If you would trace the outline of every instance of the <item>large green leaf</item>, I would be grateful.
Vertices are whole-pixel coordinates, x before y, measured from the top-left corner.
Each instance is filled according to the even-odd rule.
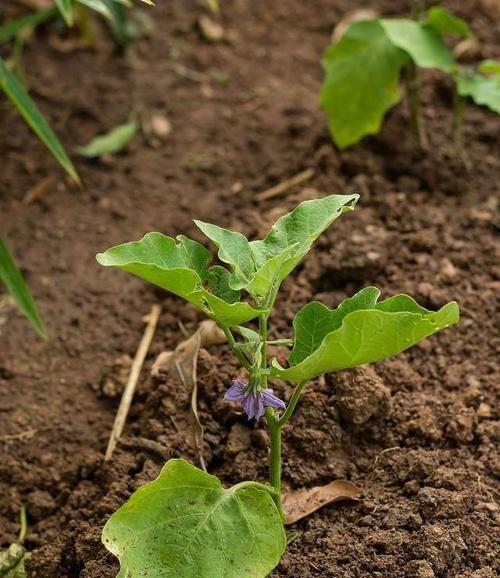
[[[305,359],[317,349],[327,335],[341,326],[344,316],[353,311],[363,309],[373,309],[380,294],[379,290],[374,287],[367,287],[352,297],[344,300],[336,309],[332,310],[318,302],[312,302],[304,306],[296,315],[293,322],[294,330],[294,346],[289,357],[289,362],[293,367]]]
[[[289,360],[291,367],[284,369],[273,359],[272,374],[280,378],[301,382],[325,373],[357,366],[377,361],[404,351],[422,339],[459,321],[458,305],[454,302],[449,303],[436,312],[429,311],[421,307],[411,298],[405,295],[398,295],[376,304],[379,290],[371,287],[363,290],[350,299],[343,302],[337,309],[332,311],[319,303],[315,302],[308,304],[298,312],[294,324],[296,331],[296,344]]]
[[[407,52],[417,66],[427,68],[436,68],[449,73],[454,67],[454,58],[453,53],[436,32],[434,29],[424,23],[406,19],[381,19],[380,23],[384,30],[390,42],[395,46]]]
[[[103,544],[119,558],[121,568],[117,578],[137,576],[152,578],[265,578],[277,564],[285,549],[286,539],[282,520],[268,488],[256,482],[244,482],[225,490],[218,479],[179,459],[174,459],[167,463],[156,480],[138,489],[131,497],[108,521],[103,531]]]
[[[114,128],[106,134],[100,135],[91,140],[87,145],[78,148],[77,152],[81,155],[88,158],[93,158],[109,154],[115,154],[121,151],[133,137],[137,130],[137,124],[135,120],[130,121]]]
[[[73,15],[73,5],[72,7],[73,0],[55,0],[56,5],[58,8],[64,20],[68,26],[72,26],[74,18]]]
[[[399,80],[401,68],[408,59],[407,54],[389,41],[379,21],[365,21],[351,24],[340,40],[326,50],[322,63],[325,73],[325,77],[320,96],[320,102],[327,114],[329,127],[333,140],[341,149],[358,142],[362,137],[379,132],[385,113],[400,100]]]
[[[26,28],[33,28],[37,26],[52,17],[56,13],[56,9],[53,7],[45,9],[38,10],[31,14],[18,18],[9,20],[0,26],[0,44],[16,37]]]
[[[464,20],[454,15],[444,7],[439,6],[435,6],[430,8],[425,19],[425,23],[440,35],[452,35],[460,37],[467,37],[472,36],[468,23]]]
[[[17,268],[5,243],[0,238],[0,279],[5,285],[10,294],[13,296],[19,308],[26,316],[40,336],[46,337],[44,325],[35,302],[18,268]]]
[[[194,222],[200,229],[219,249],[218,256],[221,261],[230,265],[234,272],[234,280],[231,284],[234,289],[240,289],[246,286],[251,279],[255,269],[253,258],[249,243],[245,236],[238,232],[231,231],[209,223],[196,220]]]
[[[235,292],[228,293],[227,279],[223,280],[219,266],[214,273],[207,266],[212,254],[200,244],[181,235],[177,237],[177,241],[160,233],[153,232],[145,235],[140,241],[127,243],[113,247],[97,255],[97,260],[101,265],[118,267],[186,299],[223,325],[238,325],[256,317],[259,312],[244,302],[235,302]],[[205,284],[217,292],[213,293],[206,288]]]
[[[195,221],[197,225],[219,248],[219,258],[232,267],[233,274],[229,285],[234,289],[245,289],[254,296],[265,297],[271,291],[278,288],[280,283],[293,270],[308,251],[319,235],[339,216],[345,211],[352,210],[359,197],[358,195],[333,195],[322,198],[303,202],[292,211],[279,219],[273,226],[265,239],[249,242],[242,234],[226,230],[211,224]]]
[[[486,106],[498,114],[500,114],[500,73],[488,75],[477,73],[461,67],[455,76],[455,80],[458,93],[464,97],[471,97],[476,104]],[[486,69],[495,71],[493,64],[489,63]]]
[[[9,70],[2,59],[0,57],[0,89],[6,94],[16,107],[26,122],[39,138],[47,147],[52,154],[61,165],[74,180],[79,183],[80,180],[72,163],[66,154],[60,142],[48,125],[46,121],[30,97],[14,74]]]

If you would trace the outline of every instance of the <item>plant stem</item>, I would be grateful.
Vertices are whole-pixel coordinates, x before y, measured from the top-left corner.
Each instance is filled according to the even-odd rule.
[[[463,152],[463,121],[465,105],[465,100],[458,92],[455,85],[453,96],[453,114],[452,135],[455,152],[459,157]]]
[[[407,81],[410,112],[410,121],[413,134],[417,144],[421,149],[426,150],[428,149],[428,141],[427,136],[423,122],[421,111],[421,98],[420,77],[418,69],[415,63],[412,60],[407,66]]]
[[[299,399],[306,382],[299,383],[295,389],[289,402],[286,410],[284,414],[278,420],[278,424],[282,427],[287,423],[292,416],[294,412]]]
[[[269,409],[266,413],[267,417],[270,436],[270,483],[279,495],[281,494],[281,427],[277,418],[273,410]]]
[[[224,333],[227,341],[236,356],[245,369],[250,370],[251,366],[249,362],[238,348],[238,344],[237,344],[231,331],[229,327],[224,326],[220,325],[220,326]]]

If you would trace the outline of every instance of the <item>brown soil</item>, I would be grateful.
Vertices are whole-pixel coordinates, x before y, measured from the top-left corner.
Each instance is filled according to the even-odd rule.
[[[62,50],[52,27],[41,29],[25,48],[24,65],[32,92],[69,149],[124,121],[134,106],[144,117],[166,110],[174,129],[164,142],[138,135],[123,154],[102,162],[77,161],[85,185],[81,190],[68,183],[7,103],[1,102],[0,230],[13,248],[39,303],[51,340],[41,342],[18,313],[12,310],[0,330],[0,548],[16,538],[20,506],[25,503],[29,518],[29,577],[107,578],[116,575],[117,563],[99,542],[103,522],[140,485],[154,477],[167,456],[185,456],[198,463],[176,418],[188,410],[188,394],[178,382],[147,377],[155,356],[181,340],[180,321],[192,332],[202,315],[128,275],[98,267],[93,254],[113,244],[134,239],[151,229],[200,237],[190,220],[195,217],[239,229],[251,236],[261,233],[275,217],[304,199],[332,192],[361,192],[358,210],[338,220],[292,279],[285,282],[274,321],[275,336],[287,336],[292,315],[305,300],[316,298],[332,306],[365,285],[378,285],[386,295],[406,291],[431,308],[456,298],[462,309],[462,322],[388,362],[312,382],[284,436],[284,484],[293,489],[341,478],[353,480],[364,490],[360,502],[330,505],[296,525],[299,532],[273,577],[396,578],[492,578],[499,574],[498,505],[500,465],[495,317],[499,278],[495,223],[500,172],[498,116],[470,105],[466,114],[466,139],[471,171],[450,153],[451,94],[449,81],[436,74],[426,74],[425,115],[432,143],[429,154],[413,152],[404,104],[389,114],[382,134],[340,154],[331,144],[317,97],[321,79],[319,60],[336,22],[362,1],[335,0],[258,2],[242,0],[221,3],[225,40],[212,44],[200,38],[195,22],[203,10],[195,1],[157,1],[152,37],[139,39],[128,52],[119,52],[103,34],[96,49]],[[266,433],[223,403],[222,393],[239,370],[225,346],[202,351],[199,370],[201,419],[205,427],[205,456],[209,469],[228,483],[266,477]],[[144,325],[141,317],[158,301],[163,311],[127,426],[126,440],[108,466],[101,463],[117,404],[107,380],[137,348]],[[499,15],[487,0],[443,3],[470,20],[481,42],[483,57],[499,57]],[[307,187],[261,204],[254,194],[308,167],[316,172]],[[55,180],[39,199],[26,206],[22,198],[52,170]],[[405,14],[408,2],[386,0],[375,4],[386,14]],[[290,389],[277,383],[278,392],[287,398]]]

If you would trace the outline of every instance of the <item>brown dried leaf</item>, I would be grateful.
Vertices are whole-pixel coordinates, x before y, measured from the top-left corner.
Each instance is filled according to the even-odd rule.
[[[349,26],[351,24],[355,22],[371,20],[378,18],[379,14],[377,10],[372,8],[360,8],[347,13],[337,24],[334,29],[331,39],[332,43],[338,42]]]
[[[290,525],[308,516],[322,507],[326,505],[340,501],[349,500],[356,500],[362,491],[350,482],[341,480],[335,480],[324,486],[318,486],[285,493],[283,499],[283,509],[285,517],[285,524]]]
[[[181,379],[182,383],[191,390],[191,418],[193,435],[188,437],[188,443],[197,451],[201,466],[205,469],[202,453],[203,437],[203,428],[199,419],[197,405],[197,385],[196,372],[198,356],[200,348],[223,343],[227,340],[222,330],[211,319],[201,322],[199,328],[192,336],[178,344],[175,350],[162,352],[154,362],[151,372],[153,376],[157,376],[161,373],[169,374]]]

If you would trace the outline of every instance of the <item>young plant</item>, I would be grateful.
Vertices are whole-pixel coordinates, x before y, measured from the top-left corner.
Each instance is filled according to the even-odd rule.
[[[136,575],[212,578],[264,578],[278,563],[286,545],[281,502],[281,431],[293,415],[306,383],[323,374],[377,361],[404,351],[422,339],[459,321],[458,305],[452,301],[435,312],[422,308],[408,295],[397,295],[378,302],[380,291],[374,287],[366,287],[333,309],[314,301],[301,308],[293,320],[294,338],[272,341],[269,337],[269,320],[281,284],[308,252],[319,235],[341,215],[354,209],[359,195],[333,195],[303,203],[277,221],[263,240],[248,241],[242,234],[200,221],[194,222],[218,249],[219,263],[212,264],[212,255],[204,246],[182,235],[174,239],[157,232],[147,234],[139,241],[116,246],[96,256],[99,264],[121,268],[185,299],[216,321],[225,334],[229,345],[247,373],[247,379],[235,379],[225,394],[225,399],[240,405],[251,421],[265,417],[270,436],[269,485],[246,480],[225,490],[218,479],[181,460],[169,460],[156,480],[140,488],[108,521],[103,532],[103,542],[121,561],[120,577]],[[296,388],[287,403],[276,395],[269,382],[275,378],[291,382]],[[292,347],[286,367],[269,357],[268,346],[279,343]]]
[[[328,47],[322,61],[325,77],[320,96],[320,103],[327,115],[331,136],[337,146],[345,148],[356,143],[365,136],[379,133],[386,112],[401,100],[400,82],[404,72],[409,101],[412,130],[419,145],[426,149],[427,141],[421,117],[419,68],[434,68],[452,76],[455,84],[458,97],[470,96],[477,104],[486,106],[500,114],[500,76],[497,63],[486,61],[474,73],[457,63],[453,52],[443,39],[447,36],[470,38],[472,34],[467,23],[442,7],[432,7],[424,14],[415,14],[415,19],[379,19],[353,22],[337,42]],[[455,115],[455,125],[461,118],[459,109]],[[461,107],[461,101],[457,98],[457,106]]]
[[[17,305],[27,318],[40,336],[46,338],[46,333],[44,325],[36,304],[23,278],[21,273],[17,267],[6,244],[0,238],[0,280],[14,299]]]

